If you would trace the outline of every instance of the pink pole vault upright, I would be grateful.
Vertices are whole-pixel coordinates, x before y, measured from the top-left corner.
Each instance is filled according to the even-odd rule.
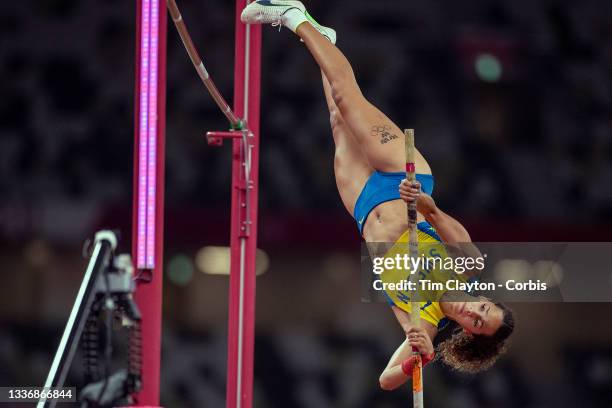
[[[232,111],[216,89],[193,43],[174,0],[167,0],[170,13],[185,47],[198,74],[222,111],[230,122],[231,130],[220,132],[207,132],[208,144],[215,146],[222,145],[224,139],[233,139],[232,157],[231,222],[231,260],[228,327],[228,354],[226,404],[227,408],[251,408],[252,402],[255,312],[255,283],[257,238],[259,130],[260,65],[261,61],[261,27],[244,25],[240,20],[241,12],[247,4],[246,0],[236,0],[236,7],[234,93],[234,110]]]
[[[229,298],[228,335],[227,397],[226,404],[227,408],[252,408],[255,309],[255,291],[258,197],[259,128],[260,67],[261,59],[261,26],[246,26],[241,23],[240,15],[248,0],[237,0],[236,5],[234,97],[234,110],[232,111],[212,80],[190,36],[175,0],[166,0],[169,12],[195,69],[211,95],[230,123],[230,131],[207,133],[208,144],[216,146],[221,145],[226,138],[233,139],[232,160],[231,221],[231,264]]]
[[[163,238],[165,138],[166,48],[167,17],[164,0],[137,0],[136,69],[135,103],[134,186],[132,240],[132,255],[140,278],[135,297],[143,317],[141,325],[142,331],[142,389],[135,397],[137,406],[155,407],[159,405],[160,364],[161,350],[161,318],[163,263]]]
[[[260,78],[261,52],[261,26],[244,25],[240,20],[240,13],[247,4],[247,0],[236,0],[234,98],[234,110],[237,115],[245,120],[247,129],[241,138],[233,138],[233,145],[231,235],[231,267],[229,297],[228,336],[227,399],[226,404],[227,408],[251,408],[252,404],[255,318],[255,289],[257,233],[258,193]]]

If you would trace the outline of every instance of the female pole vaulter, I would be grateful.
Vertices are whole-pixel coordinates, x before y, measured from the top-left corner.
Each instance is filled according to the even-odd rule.
[[[259,0],[249,4],[242,12],[242,22],[250,24],[268,24],[285,26],[301,39],[322,71],[324,90],[328,106],[335,145],[334,171],[338,190],[346,208],[356,221],[358,229],[366,242],[407,242],[407,222],[405,201],[417,200],[419,242],[455,244],[471,242],[470,236],[461,224],[438,208],[431,197],[434,181],[429,164],[417,150],[415,157],[418,184],[411,186],[403,182],[405,161],[402,132],[389,118],[367,100],[361,92],[349,61],[335,45],[336,35],[334,30],[320,25],[309,15],[301,2],[293,0]],[[396,389],[410,378],[412,347],[418,348],[425,362],[433,360],[434,350],[432,341],[448,319],[456,321],[462,329],[438,346],[438,355],[443,362],[453,368],[467,372],[476,372],[489,368],[506,349],[507,340],[514,328],[513,312],[502,304],[463,293],[444,293],[438,302],[421,302],[421,315],[423,323],[419,329],[410,325],[410,304],[400,300],[396,293],[387,292],[391,307],[406,336],[405,340],[394,353],[380,378],[380,386],[386,390]]]

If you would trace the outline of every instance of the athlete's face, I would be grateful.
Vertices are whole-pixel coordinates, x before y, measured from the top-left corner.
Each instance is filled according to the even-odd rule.
[[[473,301],[459,302],[452,302],[453,314],[452,318],[468,332],[472,334],[486,335],[491,336],[497,331],[503,322],[503,311],[491,301],[485,298],[478,298]]]

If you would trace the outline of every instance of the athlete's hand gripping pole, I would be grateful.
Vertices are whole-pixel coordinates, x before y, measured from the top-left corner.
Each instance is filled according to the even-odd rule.
[[[424,408],[423,397],[423,384],[422,373],[423,363],[419,351],[413,349],[412,381],[413,395],[413,408]],[[409,235],[408,254],[410,258],[416,259],[418,255],[417,220],[417,204],[415,199],[407,204],[407,208]],[[405,129],[406,176],[408,183],[412,185],[416,182],[415,155],[414,134],[414,129]],[[419,276],[418,271],[411,271],[410,280],[413,289],[410,294],[411,302],[411,321],[413,326],[420,327],[420,306],[418,296],[418,288]]]

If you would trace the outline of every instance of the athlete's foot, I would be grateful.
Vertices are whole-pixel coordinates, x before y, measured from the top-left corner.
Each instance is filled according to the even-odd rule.
[[[294,0],[257,0],[249,4],[242,12],[241,17],[241,22],[249,24],[270,24],[274,26],[278,26],[282,25],[295,32],[298,26],[303,23],[308,22],[314,27],[331,42],[335,45],[336,39],[336,34],[335,30],[321,25],[308,14],[305,7],[300,1]]]

